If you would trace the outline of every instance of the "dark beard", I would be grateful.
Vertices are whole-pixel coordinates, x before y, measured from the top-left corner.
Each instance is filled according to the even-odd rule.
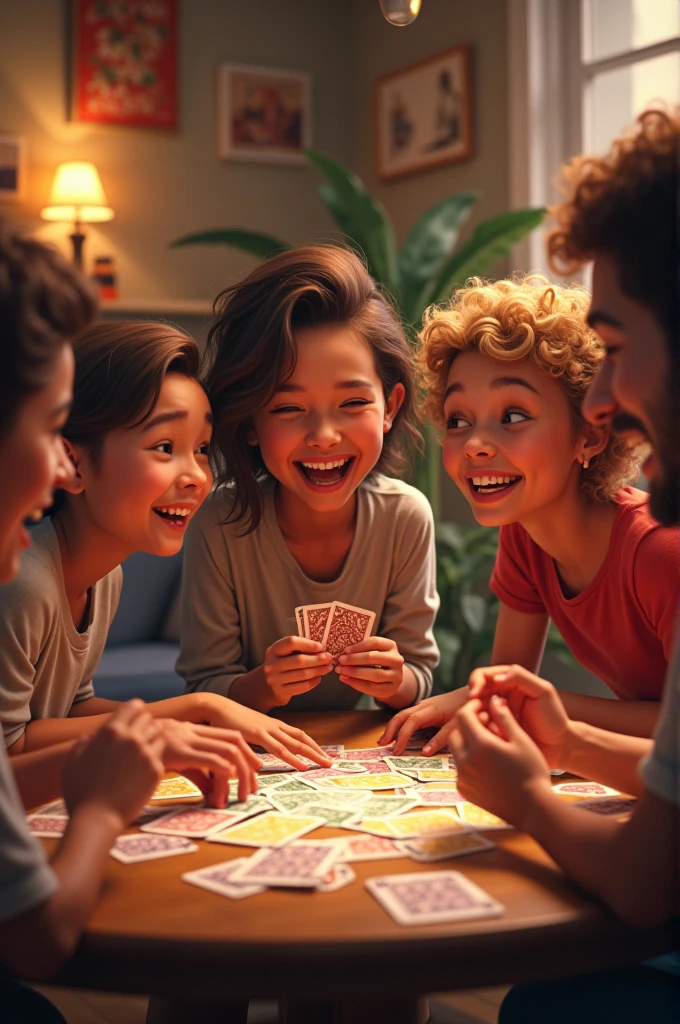
[[[650,510],[655,519],[665,526],[672,526],[680,523],[680,388],[676,379],[673,383],[666,403],[662,403],[664,411],[657,410],[652,420],[656,437],[655,446],[659,467],[656,478],[650,481]]]

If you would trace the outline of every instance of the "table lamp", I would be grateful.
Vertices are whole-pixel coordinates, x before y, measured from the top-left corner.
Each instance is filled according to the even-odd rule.
[[[60,164],[56,169],[48,206],[41,211],[41,216],[48,221],[73,222],[74,229],[70,236],[73,244],[73,260],[78,267],[82,268],[82,252],[85,235],[82,230],[82,224],[108,221],[114,217],[114,212],[107,204],[107,200],[95,165],[90,162],[73,161]]]

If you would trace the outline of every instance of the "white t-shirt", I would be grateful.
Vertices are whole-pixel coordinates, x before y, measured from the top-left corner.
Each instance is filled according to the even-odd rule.
[[[58,881],[48,862],[44,849],[37,839],[30,834],[25,819],[25,813],[5,749],[0,744],[0,923],[24,914],[47,900],[58,889]]]

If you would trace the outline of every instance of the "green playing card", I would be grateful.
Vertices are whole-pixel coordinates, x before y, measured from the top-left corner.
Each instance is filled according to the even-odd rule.
[[[359,812],[359,808],[339,808],[319,803],[317,804],[309,804],[304,807],[290,813],[297,814],[303,814],[326,819],[326,825],[331,826],[340,827],[358,822],[361,816]]]
[[[404,771],[408,773],[414,773],[420,770],[446,770],[449,766],[449,761],[448,757],[439,757],[409,756],[386,756],[385,761],[396,771]]]
[[[382,818],[400,815],[405,811],[417,806],[419,800],[404,796],[390,796],[377,794],[372,796],[357,808],[361,813],[362,818]]]
[[[284,775],[268,776],[258,776],[258,784],[260,789],[272,789],[277,793],[310,792],[310,787],[296,778],[288,777]],[[273,784],[267,782],[263,787],[263,779],[267,779],[276,778],[278,781]],[[282,777],[285,781],[281,782]]]

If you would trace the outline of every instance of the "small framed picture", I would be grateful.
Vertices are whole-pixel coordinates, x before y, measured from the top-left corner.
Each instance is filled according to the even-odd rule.
[[[472,51],[470,46],[461,45],[377,79],[374,88],[374,120],[375,168],[377,177],[382,180],[389,180],[441,165],[468,159],[474,154],[473,130]]]
[[[0,200],[19,200],[25,196],[26,177],[25,139],[19,136],[0,135]]]
[[[150,2],[105,3],[100,0],[75,0],[72,6],[74,38],[73,49],[71,120],[107,125],[176,130],[178,118],[177,81],[177,0],[154,0]]]
[[[309,75],[285,70],[229,63],[222,63],[218,73],[218,151],[221,158],[232,160],[298,164],[305,164],[304,149],[311,145],[311,84]]]

